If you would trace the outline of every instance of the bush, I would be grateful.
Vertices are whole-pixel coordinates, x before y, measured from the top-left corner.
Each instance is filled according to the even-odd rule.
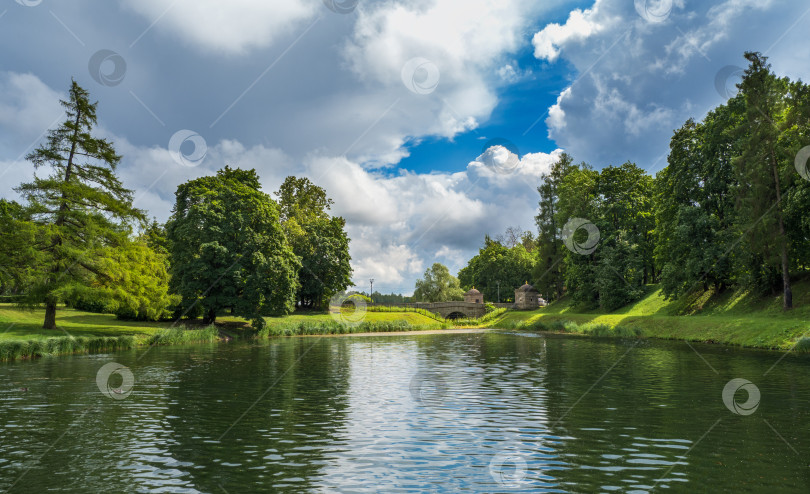
[[[793,349],[796,353],[810,353],[810,337],[801,337],[796,343]]]
[[[152,336],[147,342],[148,345],[172,345],[196,342],[213,342],[218,339],[219,333],[215,326],[210,325],[205,328],[197,330],[191,330],[184,328],[169,328],[161,331]]]

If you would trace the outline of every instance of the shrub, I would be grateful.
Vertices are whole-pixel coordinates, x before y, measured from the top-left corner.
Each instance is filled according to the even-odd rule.
[[[796,343],[793,349],[797,353],[810,353],[810,337],[801,337]]]
[[[176,328],[167,328],[155,334],[148,340],[147,344],[152,345],[172,345],[195,342],[215,342],[218,338],[219,332],[215,326],[210,325],[202,329],[196,330],[190,330],[182,327]]]

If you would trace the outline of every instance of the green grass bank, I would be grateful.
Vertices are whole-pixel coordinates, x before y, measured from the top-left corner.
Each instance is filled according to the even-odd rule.
[[[267,327],[258,333],[250,328],[247,321],[230,316],[218,317],[216,326],[203,327],[193,322],[186,322],[173,328],[172,322],[138,322],[117,320],[114,315],[92,313],[61,307],[57,314],[57,329],[49,330],[41,329],[45,310],[39,309],[31,311],[21,310],[10,304],[0,304],[0,361],[34,358],[46,356],[111,352],[155,345],[174,345],[216,341],[222,339],[244,339],[283,336],[348,334],[448,329],[454,326],[431,314],[424,314],[419,311],[372,311],[355,315],[351,309],[332,313],[305,313],[276,318],[266,318]]]
[[[627,337],[636,335],[645,337],[725,344],[747,347],[784,350],[795,347],[795,351],[807,351],[810,347],[810,281],[805,280],[794,284],[794,310],[783,312],[781,295],[761,297],[743,291],[716,293],[710,290],[678,301],[666,301],[657,285],[648,285],[646,295],[641,300],[610,313],[598,310],[586,310],[575,306],[566,298],[538,310],[526,312],[510,311],[492,323],[493,327],[512,329],[528,329],[587,334],[595,336],[614,336]]]

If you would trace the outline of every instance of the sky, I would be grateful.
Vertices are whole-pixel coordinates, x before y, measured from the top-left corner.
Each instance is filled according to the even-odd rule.
[[[735,92],[746,50],[768,55],[776,73],[796,79],[810,80],[810,5],[800,0],[242,0],[123,0],[109,1],[3,0],[0,8],[0,197],[18,199],[14,187],[34,176],[33,166],[23,158],[64,118],[60,104],[73,78],[98,101],[98,134],[112,140],[123,158],[118,175],[134,191],[135,205],[162,222],[170,216],[177,185],[229,165],[258,170],[264,191],[272,194],[288,175],[306,176],[335,199],[333,213],[346,218],[356,287],[366,291],[371,277],[376,291],[411,294],[416,280],[435,261],[457,272],[481,247],[485,235],[497,235],[511,225],[534,232],[540,178],[563,151],[597,169],[630,161],[653,174],[665,166],[670,137],[688,118],[700,119]]]

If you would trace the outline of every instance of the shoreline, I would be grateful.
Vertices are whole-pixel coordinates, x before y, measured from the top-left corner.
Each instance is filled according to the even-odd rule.
[[[751,317],[686,315],[673,316],[655,315],[553,313],[540,310],[530,312],[508,311],[500,317],[484,323],[485,327],[472,325],[442,328],[410,323],[403,318],[384,322],[366,322],[367,326],[354,333],[352,326],[334,328],[322,325],[317,319],[301,320],[297,323],[299,331],[282,334],[255,335],[237,332],[232,334],[233,326],[225,321],[216,324],[214,328],[185,327],[169,330],[161,327],[161,323],[143,323],[143,327],[154,329],[152,334],[133,334],[127,324],[116,324],[112,319],[103,326],[107,335],[119,331],[128,331],[114,336],[92,334],[44,337],[32,330],[30,338],[0,339],[0,363],[66,355],[107,353],[124,350],[135,350],[157,345],[178,345],[211,342],[222,343],[281,337],[396,336],[456,334],[481,334],[493,331],[527,331],[552,336],[575,336],[605,339],[623,339],[632,338],[690,342],[730,348],[743,348],[801,354],[810,352],[810,322],[800,318],[776,317],[766,314]]]

